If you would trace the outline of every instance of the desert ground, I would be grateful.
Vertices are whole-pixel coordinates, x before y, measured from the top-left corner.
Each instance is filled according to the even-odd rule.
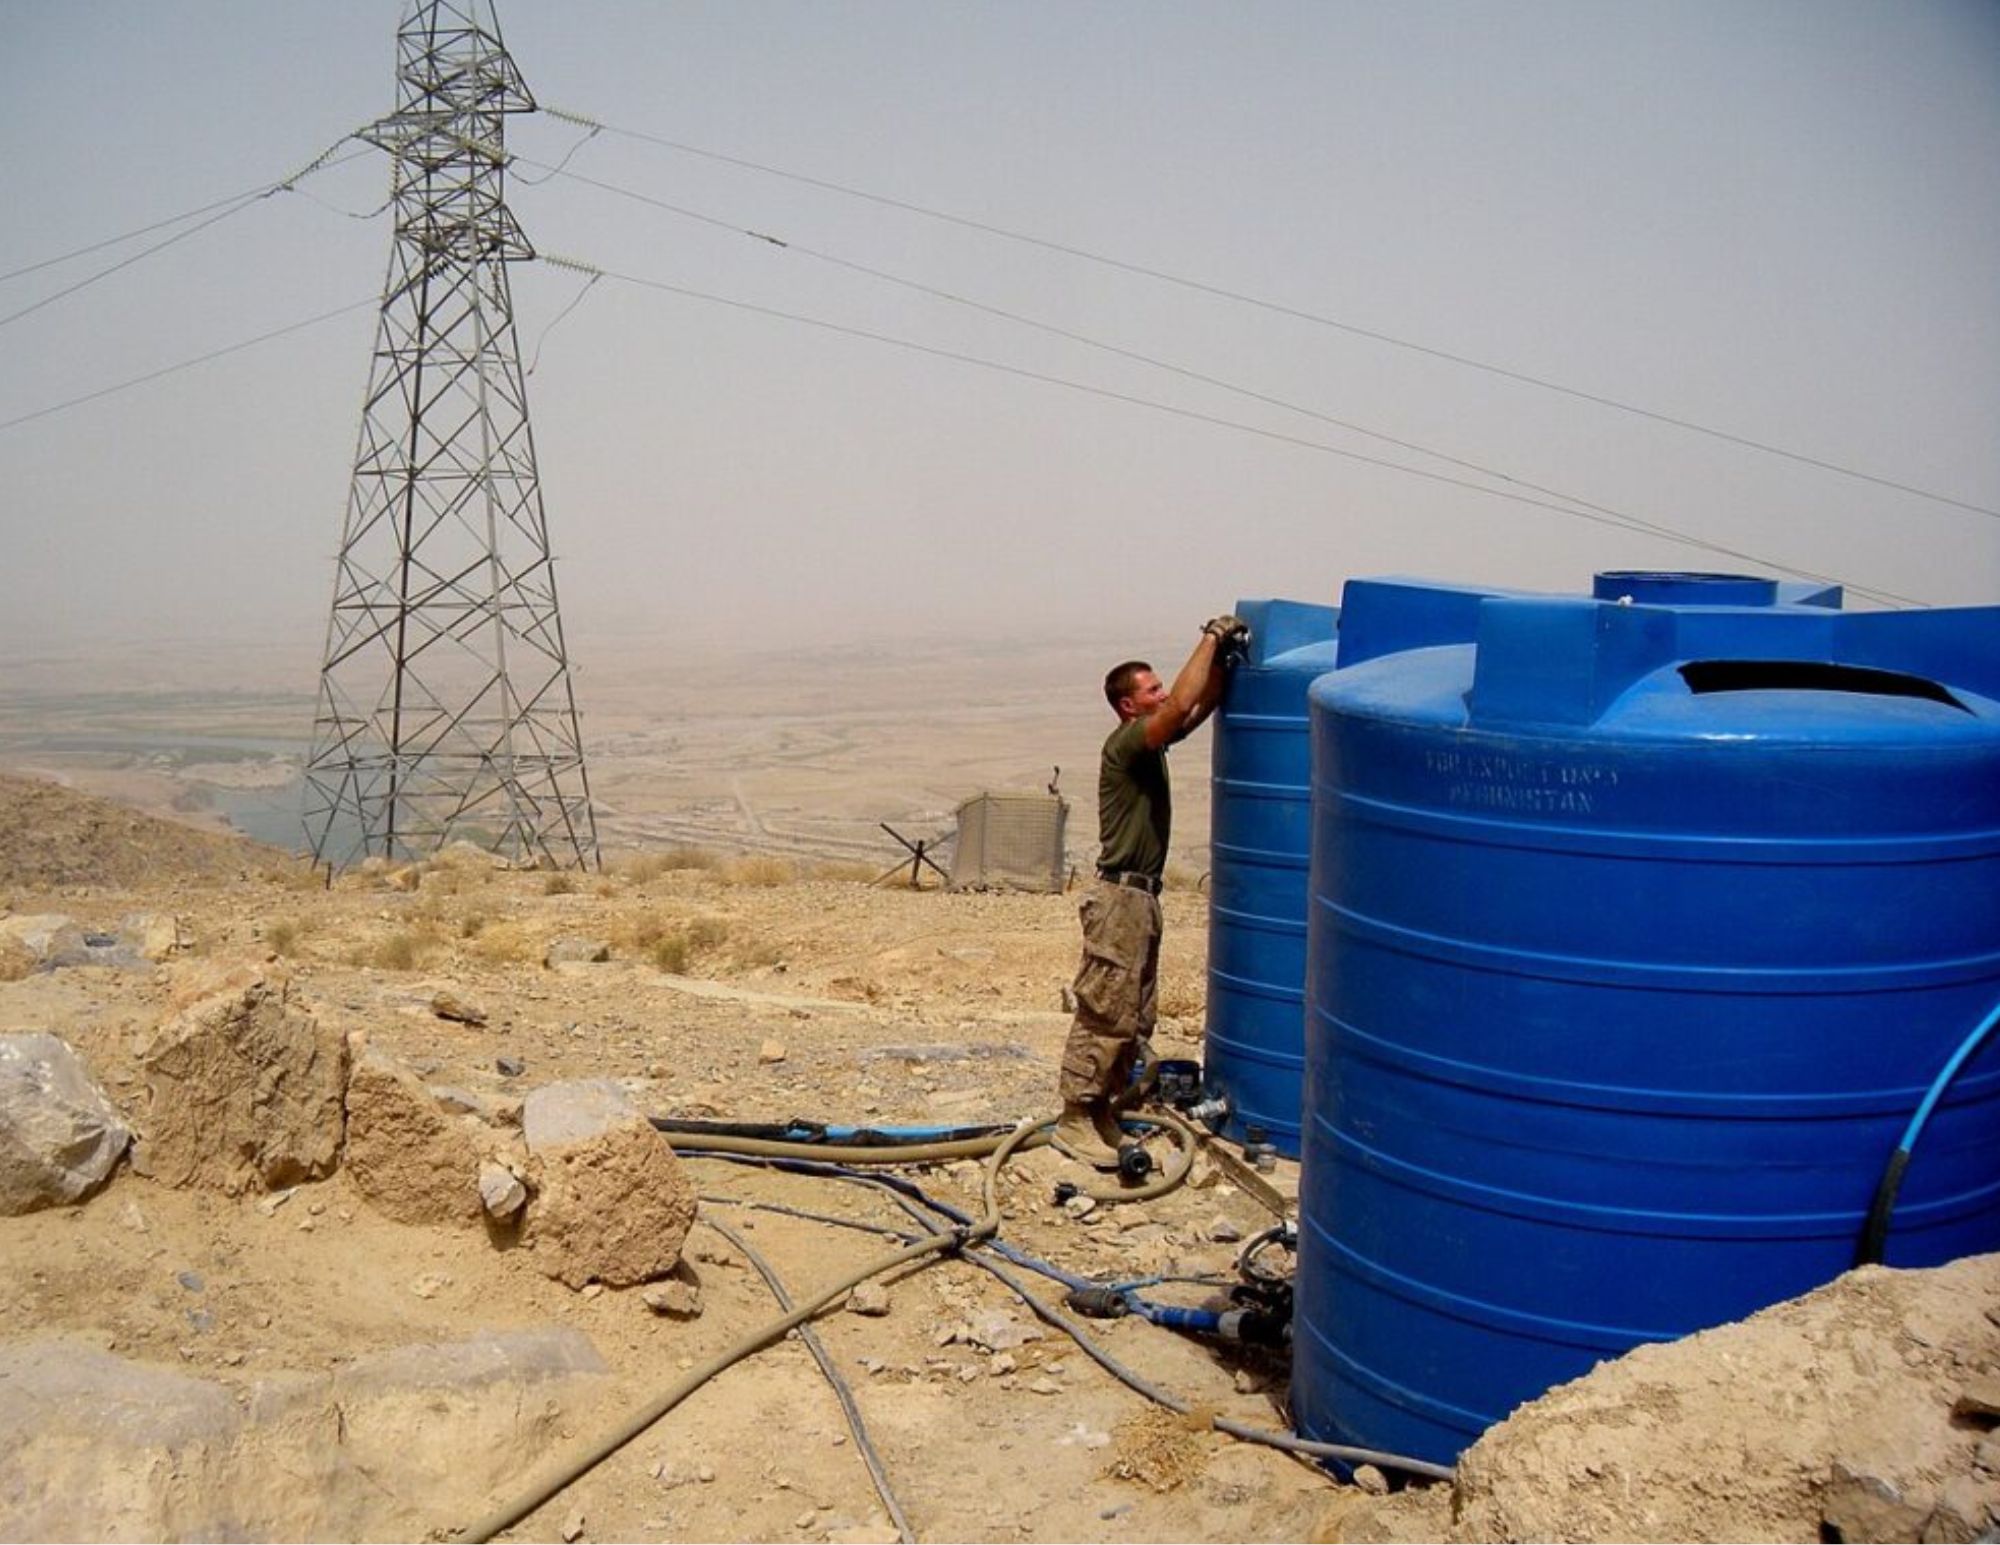
[[[0,1034],[61,1037],[134,1139],[130,1152],[81,1200],[0,1218],[0,1534],[12,1538],[451,1538],[779,1312],[776,1287],[803,1300],[919,1227],[882,1188],[698,1157],[675,1162],[694,1220],[652,1222],[663,1196],[635,1191],[593,1220],[642,1255],[678,1226],[680,1265],[653,1275],[580,1271],[539,1216],[555,1178],[521,1149],[522,1104],[559,1085],[605,1079],[647,1116],[966,1127],[1048,1113],[1075,953],[1073,898],[869,884],[900,852],[873,822],[937,831],[978,788],[1039,787],[1062,764],[1075,854],[1089,853],[1088,769],[1101,723],[1086,649],[1048,647],[994,672],[974,652],[700,663],[634,651],[585,698],[608,844],[601,873],[513,871],[464,850],[324,881],[295,857],[224,830],[231,798],[286,777],[303,696],[266,660],[219,694],[199,660],[15,661],[0,707],[0,792]],[[1214,1420],[1285,1429],[1285,1362],[1129,1320],[1077,1322],[1091,1343],[1185,1408],[1178,1414],[1141,1396],[972,1258],[905,1268],[725,1371],[511,1527],[505,1538],[573,1540],[1979,1539],[2000,1523],[2000,1256],[1921,1273],[1868,1268],[1746,1322],[1629,1355],[1517,1412],[1470,1452],[1452,1483],[1414,1486],[1366,1469],[1348,1478],[1215,1430]],[[1064,1199],[1059,1184],[1088,1178],[1046,1148],[1021,1153],[998,1173],[1002,1240],[1082,1278],[1168,1278],[1151,1291],[1185,1304],[1213,1303],[1236,1278],[1237,1255],[1297,1194],[1292,1165],[1264,1177],[1204,1145],[1184,1186],[1133,1206]],[[1183,797],[1161,1001],[1163,1053],[1198,1057],[1203,1013],[1205,746],[1179,768]],[[272,1159],[294,1095],[240,1048],[309,1042],[340,1066],[313,1157]],[[961,1159],[898,1172],[963,1212],[981,1208],[981,1166]],[[537,1189],[520,1223],[497,1220],[474,1183],[509,1162]],[[1026,1290],[1060,1316],[1064,1290],[1028,1273]]]

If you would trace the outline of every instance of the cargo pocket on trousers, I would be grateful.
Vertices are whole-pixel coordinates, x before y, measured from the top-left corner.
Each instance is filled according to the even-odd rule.
[[[1129,967],[1117,957],[1086,944],[1082,961],[1074,983],[1074,994],[1079,1006],[1092,1019],[1109,1026],[1120,1020],[1125,983],[1129,976]]]
[[[1081,905],[1080,912],[1084,935],[1082,960],[1072,988],[1080,1009],[1090,1018],[1108,1027],[1115,1026],[1122,1017],[1133,963],[1119,952],[1092,936],[1102,931],[1097,924],[1098,905],[1096,896],[1088,896]]]

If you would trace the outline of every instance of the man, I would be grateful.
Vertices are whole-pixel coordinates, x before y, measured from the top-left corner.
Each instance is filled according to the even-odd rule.
[[[1201,638],[1169,689],[1145,661],[1126,661],[1106,675],[1104,694],[1120,721],[1103,745],[1099,782],[1100,853],[1096,881],[1082,897],[1083,954],[1074,987],[1075,1017],[1062,1061],[1060,1092],[1063,1106],[1053,1143],[1069,1157],[1101,1169],[1116,1170],[1123,1135],[1114,1112],[1142,1045],[1155,1028],[1161,924],[1159,893],[1170,839],[1171,802],[1164,752],[1207,720],[1219,701],[1230,666],[1248,631],[1239,618],[1226,614],[1205,623]]]

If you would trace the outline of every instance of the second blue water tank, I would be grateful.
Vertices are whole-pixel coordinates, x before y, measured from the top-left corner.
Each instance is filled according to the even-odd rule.
[[[1246,658],[1232,670],[1214,725],[1212,742],[1210,916],[1204,1087],[1230,1104],[1220,1130],[1233,1141],[1268,1140],[1287,1158],[1299,1155],[1304,1059],[1303,1015],[1310,815],[1310,752],[1306,695],[1312,680],[1334,667],[1338,611],[1332,606],[1285,600],[1243,600],[1236,607],[1253,633]]]

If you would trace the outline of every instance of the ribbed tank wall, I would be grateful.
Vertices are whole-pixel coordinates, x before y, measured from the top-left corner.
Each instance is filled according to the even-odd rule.
[[[1303,1084],[1307,874],[1310,846],[1310,755],[1306,693],[1313,679],[1333,668],[1338,611],[1330,606],[1282,600],[1238,601],[1237,611],[1252,627],[1251,652],[1233,671],[1214,722],[1212,746],[1210,912],[1204,1086],[1228,1099],[1229,1114],[1219,1130],[1239,1143],[1260,1134],[1287,1157],[1298,1158]]]
[[[1876,1180],[1927,1086],[2000,995],[2000,609],[1859,615],[1781,605],[1759,611],[1493,596],[1357,581],[1344,596],[1342,669],[1310,689],[1314,776],[1304,1139],[1293,1407],[1301,1433],[1446,1461],[1511,1408],[1633,1346],[1728,1321],[1826,1282],[1850,1265]],[[1885,1257],[1893,1265],[1924,1265],[2000,1247],[2000,1043],[1966,1066],[1928,1127],[1905,1179]]]

